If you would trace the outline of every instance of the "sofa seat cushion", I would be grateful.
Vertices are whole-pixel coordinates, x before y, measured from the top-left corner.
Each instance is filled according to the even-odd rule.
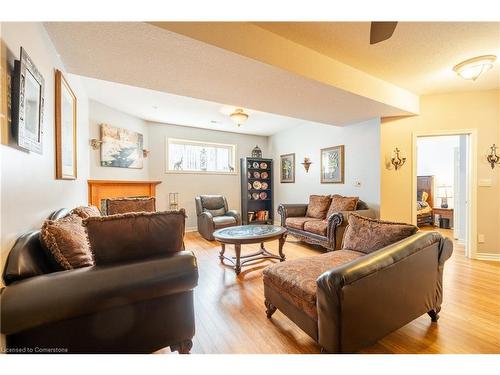
[[[326,220],[315,220],[313,221],[307,221],[304,225],[304,230],[308,232],[309,232],[323,236],[327,236],[327,222],[324,221]]]
[[[216,227],[219,227],[236,225],[236,218],[231,216],[216,216],[218,217],[213,217],[213,221]]]
[[[299,309],[304,311],[313,318],[317,320],[316,301],[316,294],[317,286],[316,281],[321,274],[331,269],[356,259],[364,255],[363,253],[347,250],[339,250],[315,256],[296,259],[274,264],[266,268],[263,272],[264,283],[269,287],[273,288],[289,302]]]
[[[321,219],[314,219],[310,217],[288,217],[285,222],[285,226],[293,228],[295,229],[304,230],[304,226],[306,222],[313,221],[321,221]]]
[[[325,218],[330,205],[331,200],[331,196],[317,195],[311,195],[309,198],[309,203],[307,209],[306,216],[312,218],[319,219],[323,219]]]
[[[352,250],[361,252],[367,254],[380,249],[410,236],[414,234],[418,231],[417,227],[413,225],[404,223],[397,223],[373,219],[361,216],[352,212],[348,219],[348,224],[343,237],[342,249]]]

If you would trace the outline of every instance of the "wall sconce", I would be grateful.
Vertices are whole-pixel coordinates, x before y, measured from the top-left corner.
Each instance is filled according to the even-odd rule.
[[[149,150],[144,149],[142,150],[143,154],[143,157],[146,158],[147,158],[150,153],[150,152]]]
[[[406,162],[406,158],[401,158],[400,155],[400,150],[396,147],[394,151],[395,156],[391,158],[391,163],[395,168],[395,170],[397,170],[402,167],[405,163]]]
[[[489,155],[487,155],[487,160],[490,164],[490,165],[493,170],[496,164],[500,164],[500,156],[498,155],[497,155],[496,151],[498,147],[494,144],[490,147],[491,151]]]
[[[308,173],[310,166],[312,163],[308,157],[304,157],[304,161],[301,163],[304,167],[307,174]]]
[[[103,141],[96,139],[90,139],[90,145],[94,150],[98,150],[103,142]]]

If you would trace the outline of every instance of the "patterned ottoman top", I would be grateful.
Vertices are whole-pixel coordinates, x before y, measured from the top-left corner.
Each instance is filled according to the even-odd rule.
[[[255,239],[256,242],[263,238],[278,236],[284,233],[287,230],[284,228],[279,226],[269,225],[246,225],[242,226],[236,226],[220,229],[215,231],[213,235],[216,239],[228,241],[235,240],[236,242],[240,240],[250,240]]]

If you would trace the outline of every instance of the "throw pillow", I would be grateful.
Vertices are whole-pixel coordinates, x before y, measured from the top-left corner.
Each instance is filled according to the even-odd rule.
[[[306,216],[309,217],[319,219],[325,219],[331,199],[330,196],[318,195],[311,195],[309,198],[309,203],[307,209]]]
[[[356,207],[360,197],[346,197],[339,195],[333,195],[326,217],[328,217],[334,213],[344,211],[352,211],[356,210]]]
[[[156,210],[155,205],[155,197],[151,197],[147,198],[124,198],[106,199],[106,214],[109,215],[137,212],[153,212]]]
[[[179,251],[183,249],[183,239],[185,227],[185,211],[182,209],[178,211],[130,213],[116,215],[86,218],[83,223],[87,230],[91,248],[94,255],[96,265],[103,265],[118,262],[123,262],[144,259],[149,257],[162,255]]]
[[[367,254],[389,245],[415,234],[419,230],[416,226],[404,223],[396,223],[368,218],[352,213],[348,217],[348,225],[345,231],[342,245],[342,249],[357,251]]]
[[[95,265],[90,248],[86,231],[82,224],[82,218],[73,214],[57,220],[46,220],[41,228],[40,237],[44,246],[55,260],[57,264],[66,269],[72,269]]]
[[[74,214],[82,218],[83,219],[94,216],[101,216],[101,214],[98,208],[94,206],[90,205],[92,206],[81,206],[77,207],[72,210],[71,210],[70,214]]]

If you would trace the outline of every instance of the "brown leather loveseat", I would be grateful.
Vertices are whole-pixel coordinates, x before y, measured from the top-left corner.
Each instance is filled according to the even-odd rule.
[[[311,195],[309,204],[280,204],[277,210],[281,218],[281,226],[285,227],[290,234],[302,241],[312,244],[320,245],[330,251],[341,248],[342,241],[348,218],[351,213],[355,213],[370,218],[375,218],[375,211],[369,208],[366,203],[356,197],[343,197],[338,195],[326,196]]]
[[[175,232],[169,228],[157,228],[175,248],[164,254],[68,270],[57,269],[42,247],[39,230],[29,232],[19,237],[8,256],[3,275],[6,287],[2,288],[0,298],[1,312],[1,332],[6,338],[6,352],[14,353],[149,353],[168,346],[182,353],[189,352],[195,329],[193,291],[198,281],[197,261],[193,253],[182,249],[185,215],[182,210]],[[131,245],[137,249],[128,249],[121,244],[133,242],[135,232],[125,233],[118,233],[123,239],[122,243],[101,241],[100,248],[113,248],[114,254],[133,251],[139,254],[149,246],[145,240],[141,250],[135,242]],[[68,210],[62,209],[51,215],[51,221],[68,215]],[[113,224],[108,218],[99,219]],[[153,238],[151,243],[161,241]]]
[[[417,228],[411,225],[381,222],[351,214],[343,249],[314,256],[296,259],[274,264],[263,271],[266,312],[269,319],[277,308],[318,343],[324,352],[337,353],[352,353],[374,343],[381,338],[426,313],[436,322],[440,311],[443,297],[443,271],[445,261],[452,255],[453,243],[436,232],[416,232]],[[368,223],[354,231],[355,221],[364,221]],[[399,232],[395,238],[393,229],[385,224],[394,224]],[[352,246],[348,243],[364,242],[363,246]],[[372,236],[373,227],[376,232]]]

